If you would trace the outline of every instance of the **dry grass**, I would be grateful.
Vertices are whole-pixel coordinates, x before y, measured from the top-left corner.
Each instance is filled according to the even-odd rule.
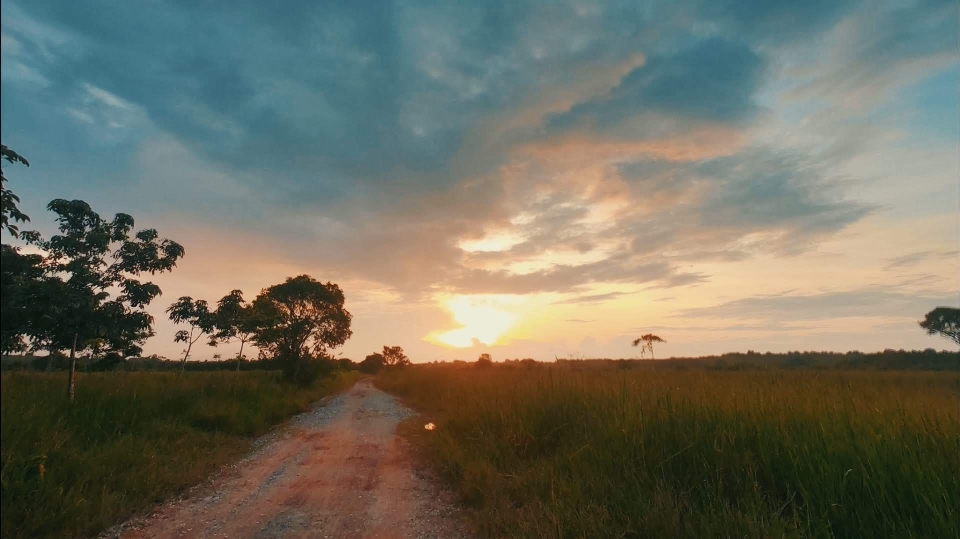
[[[356,374],[339,374],[304,389],[282,383],[278,373],[264,371],[235,374],[230,372],[188,373],[180,380],[172,373],[120,373],[80,374],[76,402],[70,406],[64,393],[64,374],[10,373],[2,374],[2,509],[0,521],[4,538],[89,536],[204,479],[221,466],[243,456],[253,439],[284,419],[307,409],[311,403],[356,381]]]
[[[490,537],[954,537],[958,534],[958,379],[956,373],[843,372],[742,372],[599,370],[579,371],[566,367],[472,369],[426,366],[380,374],[377,385],[400,396],[425,415],[405,431],[470,506],[479,530]],[[433,432],[422,429],[425,421],[437,423]]]

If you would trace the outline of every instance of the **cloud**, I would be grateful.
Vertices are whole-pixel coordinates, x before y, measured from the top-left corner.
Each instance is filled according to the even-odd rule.
[[[722,123],[743,121],[756,112],[753,95],[761,80],[763,61],[747,44],[716,38],[701,40],[691,47],[674,53],[651,56],[646,64],[638,67],[624,77],[618,86],[605,95],[576,105],[569,112],[549,117],[548,124],[549,128],[560,129],[586,122],[602,130],[618,125],[640,113],[657,112],[670,116]]]
[[[803,251],[809,242],[825,234],[835,232],[863,218],[873,210],[869,205],[840,199],[836,190],[829,182],[829,173],[811,159],[783,152],[774,152],[763,149],[756,149],[728,158],[723,158],[705,163],[700,168],[700,173],[720,183],[720,188],[714,188],[699,213],[705,227],[763,230],[777,234],[772,239],[776,249],[787,253]]]
[[[768,93],[788,90],[798,100],[868,84],[878,72],[942,54],[953,33],[919,9],[870,11],[857,2],[684,2],[641,7],[631,1],[590,7],[572,3],[545,8],[536,2],[439,6],[418,2],[382,2],[375,9],[355,3],[302,4],[279,10],[247,1],[220,8],[204,4],[64,6],[54,1],[3,2],[4,67],[21,65],[45,84],[42,92],[5,84],[3,128],[47,160],[60,159],[49,191],[89,176],[104,200],[174,213],[176,220],[215,230],[243,231],[253,241],[287,246],[273,255],[289,262],[379,286],[409,301],[441,293],[583,293],[596,283],[637,284],[666,288],[709,283],[711,275],[702,265],[800,254],[877,212],[875,206],[848,196],[834,166],[858,150],[847,145],[828,161],[816,146],[790,145],[755,134],[778,104]],[[795,59],[796,51],[814,51],[825,37],[869,46],[850,49],[835,62],[812,67]],[[501,251],[466,253],[459,244],[494,231],[510,233],[523,241]],[[906,37],[924,37],[920,43],[899,40],[892,24],[899,13],[912,23]],[[807,67],[801,87],[786,85],[781,78]],[[869,66],[861,77],[849,62]]]
[[[572,304],[595,303],[603,302],[612,299],[629,294],[622,292],[609,292],[611,293],[596,294],[579,296],[559,301],[553,302],[553,304]]]
[[[923,313],[937,305],[951,305],[957,302],[956,295],[944,294],[938,295],[910,293],[880,286],[871,286],[856,289],[808,294],[792,294],[788,293],[747,297],[708,307],[688,309],[680,313],[683,317],[783,321],[819,320],[829,318],[885,316],[911,316],[919,319]]]
[[[835,99],[849,106],[862,106],[872,104],[887,96],[887,90],[908,84],[917,78],[951,65],[956,65],[957,49],[960,43],[954,22],[956,5],[946,0],[920,0],[913,2],[880,2],[871,9],[862,9],[851,12],[827,34],[821,43],[826,61],[815,70],[807,83],[800,86],[797,91],[799,96]]]
[[[889,259],[885,268],[889,270],[918,265],[925,262],[933,262],[946,259],[952,259],[956,260],[958,254],[957,251],[932,251],[928,250],[909,253]]]

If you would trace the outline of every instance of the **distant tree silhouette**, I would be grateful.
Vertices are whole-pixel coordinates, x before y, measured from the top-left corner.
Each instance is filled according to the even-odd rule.
[[[489,367],[493,365],[493,361],[491,355],[488,353],[482,353],[478,358],[475,365],[479,368]]]
[[[373,374],[381,370],[385,364],[385,359],[381,353],[374,353],[373,354],[367,355],[364,360],[360,363],[360,370],[365,373]]]
[[[212,333],[215,329],[214,315],[209,310],[208,303],[204,300],[196,300],[188,296],[182,296],[166,310],[171,321],[178,324],[184,323],[189,325],[189,330],[181,330],[176,333],[174,341],[186,343],[186,347],[181,363],[181,373],[183,372],[193,345],[203,336]]]
[[[183,246],[166,239],[160,240],[156,229],[141,230],[131,238],[135,220],[129,215],[120,213],[111,221],[103,220],[85,201],[57,199],[48,204],[48,209],[56,214],[59,233],[46,241],[35,231],[20,233],[20,237],[48,254],[43,262],[45,295],[40,296],[45,318],[36,317],[34,322],[43,321],[35,335],[48,342],[51,350],[70,349],[70,375],[68,381],[68,393],[72,401],[75,393],[76,353],[86,349],[109,353],[114,352],[127,356],[139,354],[146,339],[153,335],[152,316],[145,312],[145,307],[162,292],[156,284],[139,280],[140,274],[170,271],[184,254]]]
[[[410,360],[404,353],[402,347],[398,346],[389,347],[385,345],[381,354],[384,360],[385,366],[398,367],[402,367],[410,364]]]
[[[960,345],[960,309],[940,306],[934,309],[926,314],[924,320],[917,322],[930,335],[938,334],[952,341],[957,345]]]
[[[237,373],[240,369],[240,363],[243,358],[243,350],[245,343],[250,341],[256,329],[255,321],[253,317],[252,307],[244,301],[241,290],[232,290],[231,292],[219,300],[217,308],[212,314],[214,330],[210,337],[209,345],[214,346],[220,343],[225,343],[235,339],[240,341],[240,347],[237,357]]]
[[[300,383],[309,383],[311,377],[315,378],[316,365],[310,365],[309,360],[327,358],[328,350],[342,346],[352,334],[350,327],[352,316],[344,307],[345,297],[341,289],[334,283],[322,283],[307,275],[300,275],[263,290],[252,303],[252,318],[255,329],[252,340],[266,357],[281,361],[286,377]]]
[[[6,187],[8,179],[0,167],[0,230],[6,229],[15,238],[19,238],[19,230],[17,226],[9,223],[11,220],[15,222],[29,222],[29,217],[20,211],[17,205],[20,201],[19,197]],[[16,152],[10,149],[5,145],[0,144],[0,157],[12,164],[19,163],[29,167],[29,162]]]
[[[636,347],[643,343],[641,350],[642,355],[645,351],[649,351],[651,355],[651,359],[655,359],[654,352],[654,343],[665,343],[666,341],[657,335],[651,334],[646,334],[632,341],[632,346]]]

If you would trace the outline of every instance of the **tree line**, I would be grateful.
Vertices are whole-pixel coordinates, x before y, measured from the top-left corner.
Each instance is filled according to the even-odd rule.
[[[20,247],[4,243],[0,255],[3,317],[0,326],[0,350],[4,354],[46,351],[49,370],[55,356],[69,350],[68,396],[73,400],[75,393],[77,356],[83,354],[119,361],[140,355],[146,340],[154,335],[153,318],[145,309],[163,292],[149,277],[172,271],[186,254],[183,245],[160,236],[156,229],[135,230],[135,218],[122,212],[107,220],[82,200],[53,199],[46,208],[54,214],[58,232],[46,239],[38,231],[22,231],[19,224],[31,221],[18,207],[20,200],[8,187],[6,172],[0,174],[2,209],[0,228],[39,252],[27,253]],[[182,372],[195,344],[204,337],[210,345],[239,341],[238,368],[247,343],[257,346],[259,359],[273,361],[289,380],[304,384],[312,382],[327,366],[335,364],[329,352],[343,345],[351,335],[351,314],[345,307],[344,293],[334,282],[323,283],[307,275],[298,275],[263,290],[249,303],[240,290],[231,290],[213,306],[188,296],[180,297],[165,310],[172,321],[186,327],[175,334],[175,341],[186,346],[179,365]],[[401,365],[410,363],[400,347],[384,347],[381,365]],[[9,163],[29,166],[29,161],[8,147],[0,144],[1,157]]]

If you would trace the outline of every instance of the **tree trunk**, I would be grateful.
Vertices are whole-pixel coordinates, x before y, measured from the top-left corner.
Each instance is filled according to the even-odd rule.
[[[245,341],[241,339],[241,345],[240,350],[237,357],[237,367],[236,371],[238,375],[240,371],[240,363],[242,360],[242,352],[244,345]]]
[[[68,396],[70,401],[73,402],[75,398],[76,358],[76,348],[78,336],[75,332],[73,339],[70,356],[70,368],[68,382]]]
[[[52,372],[53,366],[53,361],[54,357],[53,355],[53,351],[49,351],[48,354],[48,358],[46,364],[46,372]]]
[[[180,374],[183,374],[185,369],[185,365],[193,344],[195,340],[193,338],[193,329],[191,329],[190,337],[191,337],[188,341],[188,347],[183,358],[181,362],[181,369]]]

